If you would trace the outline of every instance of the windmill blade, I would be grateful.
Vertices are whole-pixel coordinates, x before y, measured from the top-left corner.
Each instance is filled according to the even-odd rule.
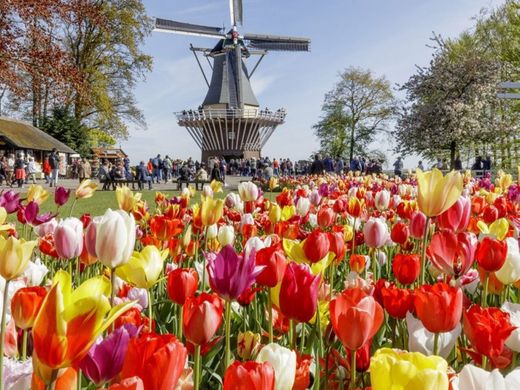
[[[243,21],[243,13],[242,0],[230,0],[230,13],[232,26],[242,25]]]
[[[310,39],[301,37],[279,36],[260,34],[244,34],[243,39],[248,42],[248,46],[256,49],[260,49],[272,51],[309,51],[310,47]]]
[[[160,18],[155,18],[155,30],[172,33],[191,35],[221,38],[226,36],[222,32],[222,27],[214,27],[192,24],[174,21]]]

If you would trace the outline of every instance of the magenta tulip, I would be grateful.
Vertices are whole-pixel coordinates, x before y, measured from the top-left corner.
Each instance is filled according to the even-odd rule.
[[[458,200],[447,210],[441,214],[437,218],[437,225],[441,228],[450,230],[456,233],[460,232],[465,231],[469,223],[471,212],[471,202],[469,198],[464,196],[460,196]]]
[[[68,201],[71,191],[70,189],[64,189],[66,188],[59,186],[61,187],[57,187],[54,196],[54,201],[56,205],[60,206],[64,205]]]
[[[80,256],[83,248],[83,224],[78,218],[67,218],[59,222],[54,232],[55,247],[59,257],[63,259],[71,259]]]
[[[218,254],[214,253],[209,253],[205,255],[208,262],[207,267],[211,289],[215,292],[222,298],[228,301],[235,300],[256,281],[256,276],[260,274],[264,267],[255,265],[255,261],[256,255],[254,250],[250,253],[248,257],[238,255],[231,245],[226,245]]]
[[[14,213],[18,208],[20,204],[20,195],[12,190],[9,190],[9,191],[1,193],[0,196],[0,207],[4,207],[9,214]]]

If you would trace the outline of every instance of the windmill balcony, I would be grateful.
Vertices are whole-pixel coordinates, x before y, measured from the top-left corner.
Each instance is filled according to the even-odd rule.
[[[226,109],[204,108],[205,109],[189,110],[185,110],[175,113],[180,124],[187,123],[187,122],[214,119],[257,119],[271,122],[277,125],[283,123],[287,114],[285,109],[282,108],[275,111],[272,111],[266,108],[264,109],[251,108],[243,109]]]

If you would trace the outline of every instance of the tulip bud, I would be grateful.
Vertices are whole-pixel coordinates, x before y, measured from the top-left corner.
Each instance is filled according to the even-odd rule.
[[[238,194],[231,192],[226,196],[225,200],[225,204],[227,208],[233,209],[237,207],[241,202],[240,196]]]
[[[294,351],[274,343],[270,343],[262,348],[259,353],[256,360],[258,362],[269,362],[275,371],[275,389],[292,389],[295,380],[296,370],[296,355]]]
[[[280,221],[281,217],[282,211],[279,205],[275,203],[273,203],[269,212],[269,219],[272,224],[274,224]]]
[[[380,211],[383,211],[387,209],[390,201],[390,192],[386,190],[381,190],[383,191],[379,191],[375,196],[375,200],[374,198],[376,208]]]
[[[35,246],[37,245],[37,241],[26,241],[22,239],[19,240],[12,236],[7,239],[0,235],[0,276],[9,281],[20,276],[27,268]]]
[[[413,238],[417,239],[421,239],[423,238],[426,227],[426,215],[419,211],[415,212],[411,215],[410,226],[409,225],[410,230],[410,234]]]
[[[54,233],[54,239],[56,250],[60,258],[65,259],[71,259],[81,255],[83,248],[83,223],[78,219],[69,217],[59,222]]]
[[[318,191],[317,190],[313,190],[309,195],[309,199],[312,205],[317,206],[319,205],[321,201],[321,197]]]
[[[213,190],[210,185],[206,184],[203,187],[203,195],[207,197],[213,197],[214,193],[213,194]]]
[[[367,256],[363,255],[356,254],[352,254],[350,257],[349,264],[351,270],[359,274],[361,274],[365,268],[365,267],[367,263]]]
[[[233,245],[235,237],[235,234],[233,226],[228,225],[224,225],[219,228],[218,233],[218,239],[219,243],[223,246],[229,245]]]
[[[35,287],[26,287],[18,289],[11,300],[11,313],[17,327],[26,330],[32,328],[41,306],[46,295],[46,289],[42,287],[37,286]]]
[[[107,267],[111,268],[115,268],[127,262],[130,258],[134,249],[136,233],[136,227],[134,217],[120,210],[114,211],[108,209],[96,226],[96,239],[95,252],[100,262]]]
[[[311,204],[309,199],[308,198],[300,197],[296,205],[296,214],[303,217],[306,216],[309,211],[310,207]]]
[[[400,284],[406,285],[414,283],[419,275],[421,267],[420,260],[419,256],[415,254],[398,254],[393,258],[392,266],[393,272],[397,279]]]
[[[471,214],[471,202],[469,198],[462,195],[448,210],[441,214],[437,218],[437,224],[440,228],[447,229],[451,230],[456,233],[464,231],[468,226]],[[492,219],[495,220],[496,218]]]
[[[195,295],[198,285],[198,275],[196,270],[192,268],[179,268],[168,273],[167,282],[167,293],[171,300],[177,304],[183,305],[187,299]]]
[[[258,198],[259,192],[258,187],[252,182],[243,182],[238,185],[238,191],[241,199],[245,202],[250,201],[254,201]]]
[[[392,228],[391,233],[391,237],[392,241],[401,245],[404,245],[408,239],[410,233],[407,224],[406,224],[402,222],[397,222]]]
[[[209,226],[206,229],[206,239],[211,240],[217,238],[218,228],[216,224],[214,224]]]
[[[261,345],[261,335],[250,331],[240,332],[237,339],[237,354],[244,360],[248,360],[252,358],[257,354],[258,350]]]
[[[365,224],[363,230],[366,246],[373,248],[379,248],[383,246],[389,238],[388,227],[384,221],[378,218],[370,218]]]
[[[303,250],[308,260],[313,263],[317,262],[321,260],[328,254],[330,247],[330,242],[327,234],[316,228],[306,239],[303,245]]]
[[[335,215],[333,210],[329,207],[322,207],[318,212],[317,217],[317,221],[319,226],[323,228],[325,228],[329,227],[334,223]]]
[[[86,199],[92,197],[97,188],[97,184],[91,180],[87,179],[82,182],[81,183],[78,187],[75,192],[75,195],[76,199]]]

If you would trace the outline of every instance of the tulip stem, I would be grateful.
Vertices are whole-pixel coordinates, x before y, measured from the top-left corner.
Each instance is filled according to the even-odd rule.
[[[198,390],[200,385],[201,376],[200,369],[200,352],[201,346],[196,344],[195,348],[194,359],[194,390]]]
[[[4,348],[5,340],[6,318],[8,302],[8,292],[10,280],[6,280],[4,286],[2,312],[0,326],[0,390],[4,390],[3,369],[3,364]]]
[[[439,341],[439,333],[435,333],[434,336],[433,354],[436,355],[438,355],[438,351],[439,347],[438,343]]]
[[[487,307],[487,299],[489,284],[489,275],[486,271],[485,273],[484,288],[483,293],[481,299],[481,306],[483,307]]]
[[[320,360],[323,355],[323,343],[321,329],[320,312],[319,307],[316,314],[316,320],[315,324],[317,328],[318,344],[316,354],[316,361],[315,382],[314,389],[320,390],[320,377],[321,373]]]
[[[22,359],[23,361],[26,360],[27,354],[27,347],[28,333],[27,329],[25,329],[23,330],[22,343]]]
[[[421,284],[422,286],[425,282],[426,270],[426,247],[428,235],[429,231],[430,217],[427,217],[426,219],[423,237],[422,243],[421,254]]]
[[[356,387],[356,351],[354,350],[350,350],[351,354],[350,371],[351,369],[350,375],[351,373],[350,384],[349,389],[355,389]]]
[[[269,343],[273,343],[273,336],[272,309],[271,289],[269,288],[267,289],[268,301],[268,323],[269,339]]]
[[[149,318],[149,331],[152,332],[153,318],[153,297],[152,293],[150,289],[148,289],[148,306],[149,312],[148,310]]]
[[[291,349],[294,350],[296,349],[296,325],[295,321],[291,319],[289,322],[290,330],[290,339]]]
[[[75,206],[77,201],[77,199],[76,197],[73,201],[72,206],[71,204],[71,208],[69,212],[69,217],[71,217]]]
[[[177,334],[178,338],[182,343],[183,333],[183,324],[182,320],[183,314],[183,305],[179,305],[178,311],[177,326]]]
[[[353,227],[352,248],[351,255],[355,254],[356,244],[356,219],[355,217],[353,223]]]
[[[231,302],[228,300],[226,300],[225,305],[225,357],[225,361],[224,372],[230,364],[231,356],[230,358],[231,352],[230,342],[231,328]]]
[[[45,389],[48,390],[54,390],[55,386],[55,382],[57,378],[58,372],[58,371],[59,370],[55,369],[51,371],[51,375],[49,383],[45,386]]]
[[[110,271],[111,289],[111,295],[110,302],[112,307],[114,307],[115,294],[116,282],[115,268],[111,268]]]

